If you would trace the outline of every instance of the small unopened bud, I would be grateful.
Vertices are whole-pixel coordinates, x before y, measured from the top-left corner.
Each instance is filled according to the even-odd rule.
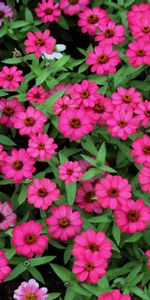
[[[13,57],[22,57],[22,55],[20,51],[16,48],[13,49],[15,50],[11,53],[13,53]]]

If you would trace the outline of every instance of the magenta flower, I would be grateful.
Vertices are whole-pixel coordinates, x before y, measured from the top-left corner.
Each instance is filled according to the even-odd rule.
[[[71,98],[68,96],[66,96],[64,95],[54,102],[53,109],[54,115],[60,115],[62,111],[63,111],[69,108],[77,108],[78,106],[76,102]]]
[[[131,186],[126,178],[122,178],[121,176],[116,176],[118,175],[113,176],[109,174],[107,174],[105,178],[100,179],[99,183],[96,184],[95,191],[96,195],[98,198],[98,200],[97,200],[103,208],[107,208],[116,209],[118,206],[118,204],[126,202],[131,196]]]
[[[119,56],[118,57],[118,52],[117,50],[113,50],[112,45],[102,43],[98,46],[94,47],[94,52],[90,51],[89,53],[88,51],[88,57],[86,60],[86,64],[88,65],[92,65],[91,70],[92,73],[96,73],[95,72],[99,75],[107,75],[111,73],[115,73],[116,71],[116,67],[120,62],[121,60]]]
[[[112,113],[114,110],[114,105],[112,104],[112,100],[110,98],[106,97],[102,94],[98,94],[96,98],[95,97],[95,102],[93,107],[92,108],[88,108],[89,116],[91,118],[91,122],[94,124],[98,123],[103,126],[106,125],[106,121],[110,118]]]
[[[84,12],[81,12],[79,15],[78,26],[81,27],[81,31],[84,33],[89,33],[90,35],[94,35],[99,27],[99,26],[103,24],[106,25],[110,20],[110,19],[107,14],[106,10],[104,10],[97,6],[94,6],[92,9],[87,7],[87,8],[84,9]]]
[[[3,166],[5,162],[4,162],[6,155],[7,157],[7,152],[5,151],[3,151],[3,145],[0,144],[0,172],[1,170],[2,165]]]
[[[122,87],[118,87],[116,92],[112,93],[112,95],[111,96],[113,105],[117,106],[117,109],[120,105],[125,104],[129,107],[136,108],[138,104],[142,102],[142,97],[141,93],[137,92],[134,87],[132,87],[128,89],[126,89]]]
[[[51,211],[51,215],[46,220],[46,224],[50,225],[49,226],[48,232],[51,234],[54,239],[60,239],[61,241],[65,241],[69,239],[69,238],[73,238],[75,236],[81,231],[83,222],[81,219],[81,213],[78,211],[73,211],[71,205],[67,205],[61,204],[57,207],[52,207]]]
[[[40,134],[36,135],[31,136],[31,137],[28,142],[28,147],[27,151],[30,155],[31,157],[35,158],[39,158],[40,162],[41,161],[48,159],[46,160],[51,160],[53,155],[54,155],[56,148],[57,150],[58,145],[54,143],[54,139],[50,137],[46,134],[44,134],[38,133]]]
[[[118,137],[122,139],[122,140],[126,140],[127,139],[129,134],[135,134],[138,126],[138,120],[134,117],[133,116],[133,110],[132,108],[128,108],[127,109],[126,104],[122,104],[119,110],[115,110],[107,121],[108,128],[108,132],[110,132],[113,137]]]
[[[137,116],[134,118],[141,122],[144,127],[147,127],[147,125],[150,121],[150,101],[146,100],[138,104],[134,111]]]
[[[17,98],[13,98],[9,100],[5,99],[6,98],[1,98],[0,101],[0,110],[2,113],[0,121],[0,124],[4,124],[9,128],[11,128],[12,127],[17,115],[19,112],[23,112],[25,109],[25,107],[21,104]]]
[[[13,147],[10,157],[8,154],[4,159],[4,164],[1,169],[1,171],[4,175],[6,179],[12,179],[16,185],[17,184],[20,183],[24,178],[28,178],[28,179],[32,178],[32,175],[35,171],[36,170],[34,166],[35,162],[36,161],[32,158],[30,156],[25,149],[21,148],[22,149],[17,150],[14,148]]]
[[[56,184],[49,179],[47,178],[43,178],[41,179],[35,178],[31,184],[29,186],[27,192],[27,199],[28,203],[33,204],[35,208],[41,208],[42,210],[46,210],[48,207],[52,205],[52,203],[58,200],[59,200],[60,195],[60,191],[61,190],[57,189]]]
[[[65,110],[64,110],[61,114],[58,121],[58,128],[62,135],[67,138],[67,137],[70,138],[75,141],[81,138],[83,135],[88,134],[92,131],[93,127],[91,123],[91,122],[90,118],[85,109],[82,108],[78,109],[73,109],[69,108]]]
[[[148,259],[147,265],[149,270],[150,268],[150,250],[147,250],[145,253]]]
[[[130,48],[126,51],[126,55],[130,58],[129,59],[128,63],[132,65],[135,68],[139,67],[141,64],[145,64],[149,65],[150,63],[150,45],[142,40],[144,39],[139,39],[139,40],[129,43],[128,47]]]
[[[119,44],[125,41],[125,29],[123,25],[117,25],[112,21],[111,21],[106,24],[100,24],[98,28],[99,30],[100,28],[100,32],[97,32],[96,35],[95,41],[102,42],[102,41],[106,41],[107,43],[114,44]]]
[[[72,255],[73,255],[77,258],[81,255],[82,249],[83,251],[87,249],[88,249],[93,253],[98,253],[100,258],[107,260],[112,256],[111,249],[112,251],[112,244],[108,238],[106,236],[105,232],[101,231],[96,232],[92,229],[88,229],[80,234],[81,235],[76,236],[74,240],[74,245],[72,251]]]
[[[8,227],[14,227],[15,223],[16,225],[17,217],[15,213],[14,214],[10,203],[10,202],[7,201],[3,203],[0,200],[0,230],[6,230],[10,228]]]
[[[25,51],[27,52],[25,53],[34,53],[37,58],[40,58],[44,51],[45,52],[48,54],[51,54],[54,50],[54,48],[56,41],[51,35],[50,37],[50,30],[46,29],[43,34],[41,31],[40,33],[40,31],[32,33],[33,32],[28,32],[27,34],[27,38],[24,43],[26,47]]]
[[[22,135],[28,135],[30,136],[37,133],[42,133],[44,124],[47,120],[47,117],[39,110],[34,109],[32,106],[29,106],[26,110],[25,112],[20,112],[16,115],[16,119],[14,122],[14,127],[18,129],[19,129],[19,134]]]
[[[74,99],[75,103],[79,104],[78,105],[82,104],[86,107],[93,107],[96,100],[98,93],[97,95],[98,88],[97,84],[95,82],[91,82],[87,80],[83,80],[80,84],[74,84],[71,93],[71,98]]]
[[[149,16],[150,8],[149,11],[142,14],[144,15],[141,18],[137,18],[136,16],[136,21],[135,23],[130,25],[130,29],[132,33],[132,35],[134,39],[145,38],[145,37],[149,39],[150,39],[150,21]],[[136,22],[136,26],[134,25]]]
[[[105,292],[105,293],[100,295],[99,297],[98,295],[98,300],[109,300],[107,299],[112,300],[131,300],[131,298],[129,294],[120,294],[122,293],[118,290],[116,289],[111,292]]]
[[[7,88],[10,90],[8,91],[13,91],[15,89],[19,87],[19,83],[25,80],[23,76],[21,76],[23,72],[21,70],[17,70],[17,68],[16,66],[10,67],[4,66],[0,72],[0,86],[3,88]]]
[[[139,183],[142,185],[142,189],[145,193],[146,192],[150,193],[150,164],[145,164],[140,170],[139,174],[138,175],[138,179]]]
[[[46,101],[47,96],[48,98],[48,93],[46,92],[45,91],[43,87],[41,86],[33,86],[32,88],[28,90],[26,96],[26,100],[30,102],[34,102],[37,105]]]
[[[63,163],[64,164],[59,165],[59,178],[64,181],[65,181],[65,184],[69,184],[71,182],[77,182],[79,178],[80,178],[84,175],[83,174],[81,170],[81,168],[78,162],[79,161],[67,161]]]
[[[139,231],[143,231],[147,228],[148,224],[149,221],[150,223],[150,211],[149,207],[145,205],[143,200],[141,199],[139,199],[135,201],[131,200],[126,200],[119,208],[114,211],[114,215],[116,219],[116,223],[119,227],[121,232],[132,234]]]
[[[99,254],[100,253],[94,252],[94,253],[88,249],[84,250],[83,250],[78,254],[78,258],[75,260],[72,271],[76,276],[77,280],[81,281],[82,282],[86,281],[89,283],[94,284],[98,282],[98,280],[104,276],[106,272],[107,264],[106,260],[100,257]]]
[[[55,5],[53,0],[47,0],[49,1],[43,0],[41,1],[43,2],[39,2],[37,8],[35,10],[37,17],[41,18],[41,22],[44,23],[54,22],[54,21],[58,22],[59,18],[59,17],[61,14],[61,12],[59,8],[59,4],[57,2]]]
[[[28,257],[28,258],[32,258],[35,254],[40,255],[42,254],[48,244],[48,236],[46,235],[41,235],[42,229],[42,225],[39,223],[32,220],[31,220],[27,222],[23,222],[19,225],[14,228],[12,232],[12,236],[11,241],[13,245],[16,249],[16,253]]]
[[[137,139],[133,142],[132,143],[132,148],[133,148],[130,153],[130,155],[134,157],[134,160],[136,164],[150,163],[150,137],[148,135],[144,134],[143,137],[135,138]]]
[[[2,26],[4,16],[5,17],[11,19],[13,18],[14,14],[12,8],[12,6],[11,5],[7,5],[3,2],[0,2],[0,26]]]
[[[5,278],[11,273],[11,269],[8,265],[8,259],[7,259],[5,254],[1,249],[0,252],[0,283],[2,283]]]
[[[90,2],[90,0],[60,0],[60,8],[63,9],[64,13],[71,16],[75,14],[81,12],[79,11],[84,11],[86,7]]]
[[[48,291],[46,287],[39,288],[39,284],[34,280],[36,279],[31,279],[27,282],[23,281],[19,287],[14,292],[13,299],[20,300],[26,299],[35,300],[46,300],[48,297],[47,291],[48,293]]]

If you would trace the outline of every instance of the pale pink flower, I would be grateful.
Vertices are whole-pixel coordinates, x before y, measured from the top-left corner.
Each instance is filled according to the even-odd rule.
[[[19,112],[16,116],[16,120],[14,120],[14,127],[17,129],[19,129],[19,134],[22,135],[28,135],[30,136],[37,133],[42,133],[44,124],[47,120],[47,117],[39,110],[34,109],[32,106],[29,106],[26,110],[25,112]]]
[[[32,300],[44,300],[48,298],[48,294],[47,293],[48,291],[46,287],[39,288],[39,284],[34,280],[36,279],[31,279],[27,282],[23,281],[20,285],[14,292],[13,299],[20,300],[25,300],[23,299]]]
[[[150,270],[150,250],[147,250],[145,253],[148,259],[147,265]]]
[[[120,105],[125,104],[129,107],[132,107],[133,109],[137,107],[138,103],[142,102],[142,97],[141,93],[137,92],[134,87],[132,87],[128,89],[126,89],[122,87],[118,87],[116,92],[112,93],[111,98],[112,98],[112,102],[119,110]]]
[[[30,89],[27,91],[26,98],[26,100],[30,102],[34,102],[37,105],[46,101],[47,96],[48,98],[48,93],[46,92],[42,86],[35,86],[37,85],[34,86]]]
[[[18,70],[16,66],[10,67],[4,66],[0,72],[0,86],[3,88],[7,88],[10,90],[8,91],[13,91],[15,89],[19,87],[20,82],[23,82],[25,77],[21,76],[23,72],[20,70]]]
[[[4,124],[9,128],[11,128],[12,127],[17,115],[19,112],[23,112],[25,109],[25,107],[21,104],[17,98],[13,98],[9,100],[5,99],[6,98],[1,98],[0,101],[0,110],[2,113],[0,121],[0,124]]]
[[[60,0],[60,8],[63,9],[64,13],[71,16],[75,14],[85,10],[87,5],[90,3],[90,0]]]
[[[35,158],[39,158],[40,162],[41,161],[48,159],[46,160],[51,160],[53,155],[54,155],[56,148],[57,150],[58,145],[54,143],[54,139],[50,137],[46,134],[44,134],[38,133],[40,134],[36,135],[31,136],[31,137],[28,142],[28,147],[27,151],[30,155],[31,157]]]
[[[88,51],[88,57],[86,60],[86,64],[92,66],[91,68],[91,72],[94,73],[96,72],[99,75],[107,75],[110,73],[115,73],[116,71],[116,67],[119,63],[121,60],[119,56],[118,57],[118,52],[117,50],[113,50],[112,45],[103,43],[95,47],[94,48],[94,52],[90,51],[89,53]]]
[[[41,18],[41,22],[43,23],[54,22],[54,21],[58,22],[59,18],[59,17],[61,14],[61,12],[59,8],[59,3],[54,4],[54,1],[52,0],[47,0],[49,1],[43,0],[41,1],[43,2],[39,2],[37,8],[35,10],[37,17]]]
[[[120,206],[114,211],[114,215],[116,219],[116,223],[119,227],[121,232],[132,234],[139,231],[143,231],[147,228],[148,224],[149,221],[150,223],[150,212],[149,207],[145,205],[143,200],[141,199],[134,201],[130,199],[131,200],[127,200]]]
[[[41,235],[43,225],[39,223],[34,221],[35,220],[31,220],[27,222],[23,222],[19,225],[14,228],[12,232],[12,236],[11,241],[13,245],[16,249],[16,253],[25,256],[29,258],[32,258],[35,254],[40,255],[44,252],[45,249],[48,244],[48,236],[46,235]]]
[[[139,174],[138,175],[138,179],[139,183],[142,185],[142,189],[145,193],[146,192],[150,193],[150,164],[145,164],[140,170]]]
[[[6,277],[11,273],[11,269],[8,265],[8,259],[7,259],[5,254],[1,249],[0,251],[0,284],[2,283],[5,278]]]
[[[106,10],[104,10],[97,6],[92,7],[94,8],[88,8],[88,7],[84,9],[84,12],[81,12],[79,15],[78,26],[81,27],[81,31],[84,33],[89,33],[90,35],[94,35],[101,24],[105,24],[106,25],[110,20],[110,19],[107,14]]]
[[[150,137],[148,135],[144,134],[143,137],[136,138],[135,141],[132,142],[132,148],[133,148],[130,153],[130,155],[134,157],[134,160],[136,164],[150,163]]]
[[[102,294],[99,296],[98,295],[98,300],[131,300],[131,298],[129,294],[120,294],[122,293],[118,290],[116,289],[111,292],[106,292]]]
[[[107,264],[106,260],[100,257],[99,254],[100,253],[94,252],[94,253],[88,249],[84,250],[83,250],[78,254],[78,258],[75,260],[72,271],[76,276],[77,280],[81,281],[82,282],[86,281],[91,284],[94,284],[98,282],[98,280],[104,276],[106,272]]]
[[[58,128],[62,135],[67,138],[67,137],[70,138],[75,141],[81,138],[83,135],[88,134],[93,130],[93,126],[91,123],[91,122],[90,118],[85,109],[82,108],[78,109],[73,109],[69,108],[65,110],[61,113],[61,114],[58,121]]]
[[[150,121],[150,101],[146,100],[138,104],[134,111],[137,116],[134,118],[141,122],[144,127],[147,127],[147,125]]]
[[[14,227],[15,223],[16,225],[17,217],[15,213],[14,214],[10,203],[10,202],[7,201],[3,203],[0,200],[0,230],[6,230],[10,227]]]
[[[95,82],[91,82],[88,80],[84,80],[79,84],[74,84],[71,93],[71,98],[74,99],[75,103],[79,104],[78,105],[82,104],[86,107],[93,107],[97,97],[98,86],[97,85]]]
[[[77,259],[81,251],[84,250],[88,249],[92,252],[95,253],[95,252],[99,254],[99,258],[100,257],[105,260],[108,260],[112,255],[111,251],[112,249],[112,244],[110,241],[106,236],[105,232],[101,231],[96,232],[92,229],[87,229],[87,230],[83,232],[79,235],[75,237],[74,241],[74,245],[72,251],[72,255],[74,255]]]
[[[55,104],[53,106],[54,115],[60,115],[62,111],[66,110],[68,108],[77,108],[78,106],[76,102],[71,98],[68,96],[63,96],[61,97],[53,103]]]
[[[65,184],[69,184],[70,182],[74,182],[79,181],[77,180],[83,176],[82,170],[81,172],[81,168],[78,162],[79,161],[67,161],[63,163],[64,164],[59,165],[59,178],[64,181],[65,181]]]
[[[131,196],[131,186],[126,178],[122,178],[122,177],[117,175],[113,176],[109,174],[107,174],[105,178],[100,179],[100,181],[96,184],[95,189],[96,196],[98,197],[98,200],[97,200],[103,208],[107,208],[116,209],[118,206],[118,204],[126,202]]]
[[[100,28],[100,32],[97,32],[96,35],[95,41],[101,42],[103,41],[107,41],[107,43],[114,44],[119,44],[125,41],[125,29],[123,25],[117,25],[112,21],[111,21],[107,23],[109,24],[100,24],[98,28],[99,30]]]
[[[30,156],[25,149],[21,148],[22,149],[17,150],[14,148],[13,147],[10,157],[8,154],[4,159],[4,164],[1,169],[1,171],[4,175],[6,179],[12,179],[16,185],[17,184],[19,183],[25,178],[31,179],[32,177],[32,175],[35,171],[36,170],[34,166],[35,162],[35,159],[31,158]]]
[[[140,40],[137,40],[128,44],[129,49],[126,52],[126,54],[129,58],[128,64],[131,64],[135,68],[139,67],[142,63],[143,64],[149,65],[150,63],[150,44],[146,43],[143,39],[138,39]]]
[[[44,51],[45,52],[48,54],[50,54],[54,51],[54,47],[56,43],[56,40],[51,36],[50,35],[50,30],[46,29],[43,34],[41,31],[35,32],[28,32],[27,34],[27,38],[24,43],[26,47],[25,51],[27,52],[25,53],[34,53],[37,58],[40,58]]]
[[[72,238],[78,234],[81,230],[83,222],[81,219],[81,213],[78,211],[73,211],[71,205],[67,205],[61,204],[57,207],[52,207],[51,211],[51,215],[46,220],[46,224],[50,225],[49,226],[48,232],[51,234],[54,239],[59,239],[63,241],[65,241],[69,239],[70,238]]]
[[[60,196],[60,191],[61,190],[57,189],[56,184],[49,179],[47,178],[43,178],[41,179],[35,178],[31,184],[29,186],[27,192],[27,201],[31,204],[33,204],[35,208],[42,208],[40,209],[45,210],[50,206],[51,206],[53,202],[58,200]]]
[[[5,17],[11,19],[13,18],[14,14],[12,8],[12,6],[11,5],[7,5],[3,2],[0,2],[0,26],[2,26],[4,16]]]

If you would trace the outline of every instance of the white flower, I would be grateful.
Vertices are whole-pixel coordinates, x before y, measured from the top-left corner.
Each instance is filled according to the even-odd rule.
[[[52,60],[56,59],[56,60],[60,59],[63,55],[63,54],[59,52],[63,52],[66,48],[67,47],[63,44],[56,44],[55,46],[55,50],[52,54],[48,54],[45,52],[43,52],[42,58],[44,58],[48,60]]]

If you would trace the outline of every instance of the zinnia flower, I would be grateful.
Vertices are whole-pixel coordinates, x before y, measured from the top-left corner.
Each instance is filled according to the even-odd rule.
[[[129,107],[136,108],[138,104],[142,102],[142,97],[141,93],[137,92],[134,87],[132,87],[128,89],[126,89],[122,87],[118,87],[116,92],[112,93],[112,95],[111,96],[113,105],[117,106],[118,109],[119,105],[125,104]]]
[[[33,102],[37,105],[46,101],[46,99],[48,96],[47,92],[45,92],[44,88],[41,86],[33,86],[32,88],[27,91],[26,98],[27,101]]]
[[[144,127],[147,127],[147,125],[150,121],[150,101],[146,100],[138,104],[134,111],[137,116],[134,118],[141,122]]]
[[[7,259],[5,254],[1,249],[0,252],[0,282],[1,284],[3,280],[11,273],[11,269],[8,265],[8,259]]]
[[[90,0],[60,0],[60,8],[63,9],[64,13],[71,16],[81,11],[85,10],[87,4],[88,5],[90,2]]]
[[[7,155],[7,152],[5,151],[3,151],[3,145],[0,144],[0,170],[1,172],[1,168],[4,164],[5,163],[4,160]]]
[[[129,43],[128,47],[130,48],[126,51],[126,54],[129,58],[128,64],[131,64],[135,68],[139,67],[141,64],[145,64],[149,65],[150,63],[150,45],[147,43],[142,39],[139,39],[135,41],[130,43]]]
[[[131,299],[130,295],[126,294],[120,294],[122,293],[118,290],[116,289],[111,292],[105,292],[105,293],[100,295],[99,297],[98,295],[98,300],[109,300],[107,299],[112,300],[131,300]]]
[[[61,204],[57,207],[52,207],[51,211],[51,215],[46,220],[46,224],[50,225],[49,226],[48,232],[51,234],[54,239],[59,239],[63,241],[65,241],[69,239],[70,238],[72,238],[78,234],[81,230],[83,222],[81,219],[81,213],[78,211],[73,211],[71,205],[67,205]]]
[[[6,230],[10,227],[14,227],[14,226],[16,223],[17,217],[15,213],[14,214],[10,203],[10,202],[7,201],[3,203],[0,200],[0,230]]]
[[[42,0],[41,4],[39,1],[38,6],[35,10],[37,17],[41,18],[41,22],[43,23],[54,22],[54,21],[58,22],[61,12],[59,8],[59,3],[54,4],[54,1],[52,0],[47,0],[49,1],[43,0]]]
[[[139,183],[142,185],[142,189],[145,193],[146,192],[150,193],[150,164],[145,164],[140,170],[139,174],[138,175],[138,179]]]
[[[12,19],[12,18],[14,15],[12,8],[12,7],[11,5],[7,5],[3,2],[0,2],[0,26],[2,26],[4,16],[5,17],[11,19]]]
[[[81,170],[81,168],[78,162],[79,161],[67,161],[63,163],[64,164],[59,165],[59,178],[64,181],[65,181],[65,184],[69,184],[71,182],[75,182],[80,178],[84,175],[83,174]]]
[[[42,229],[42,224],[39,223],[32,220],[31,220],[27,222],[23,222],[19,225],[14,228],[12,232],[12,236],[11,241],[13,245],[16,249],[16,253],[25,256],[29,258],[32,258],[35,254],[40,255],[42,254],[45,248],[48,244],[48,236],[46,235],[41,235]]]
[[[80,84],[74,84],[71,93],[71,98],[74,99],[75,103],[78,103],[78,105],[82,104],[86,107],[93,107],[97,97],[98,86],[97,85],[95,82],[91,82],[87,80],[83,80]]]
[[[136,164],[150,163],[150,137],[148,135],[144,134],[143,137],[136,138],[134,142],[132,142],[132,146],[133,150],[131,150],[130,155],[134,157],[134,160]]]
[[[68,96],[65,96],[65,95],[59,98],[59,99],[55,101],[53,107],[54,115],[60,115],[62,111],[66,110],[68,108],[77,108],[78,106],[76,102],[74,101],[76,100],[74,100]]]
[[[4,124],[9,128],[11,128],[13,125],[17,115],[19,112],[23,112],[25,109],[25,107],[21,104],[17,98],[13,98],[9,100],[5,99],[6,98],[1,98],[0,101],[0,110],[2,113],[0,121],[0,124]]]
[[[96,41],[100,42],[105,41],[108,43],[113,44],[119,44],[125,41],[125,29],[123,25],[117,25],[112,21],[111,21],[107,23],[109,24],[100,24],[98,28],[99,30],[100,28],[100,32],[97,32],[95,40]]]
[[[10,67],[4,66],[0,72],[0,86],[3,88],[7,88],[10,90],[8,91],[13,91],[15,89],[19,87],[19,83],[25,80],[23,76],[21,76],[23,72],[20,70],[18,70],[16,66]]]
[[[34,280],[36,279],[31,279],[27,282],[23,281],[19,287],[14,292],[13,299],[20,300],[26,299],[29,300],[46,300],[48,297],[47,291],[48,293],[48,291],[46,287],[39,288],[39,284]]]

